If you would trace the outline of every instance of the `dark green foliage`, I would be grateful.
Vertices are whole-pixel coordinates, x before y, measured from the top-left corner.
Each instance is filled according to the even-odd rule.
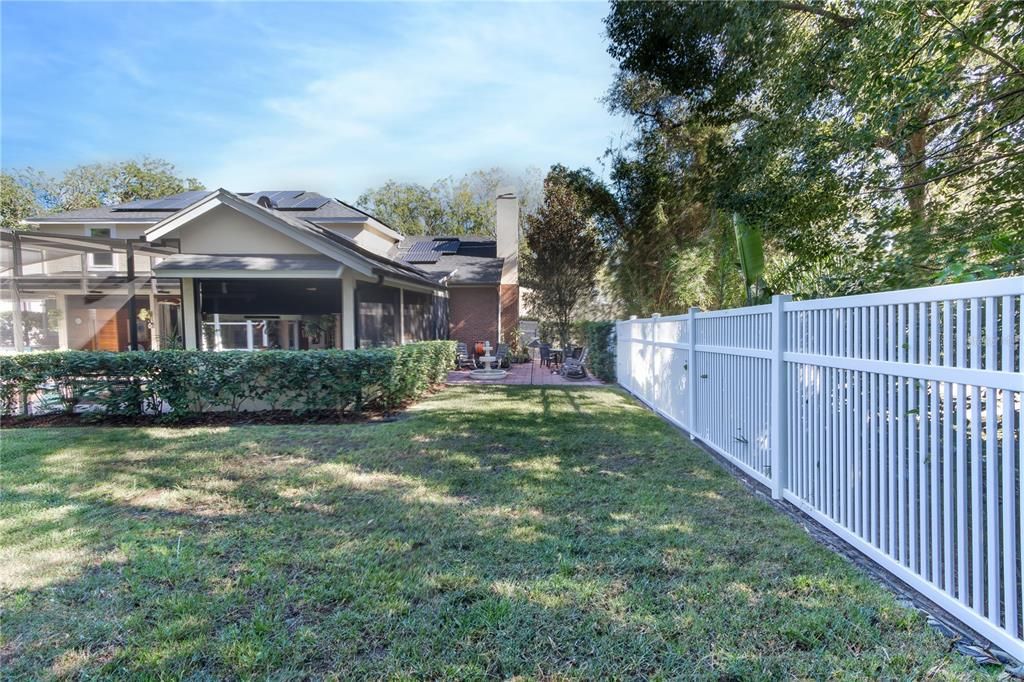
[[[39,212],[58,212],[123,203],[139,199],[152,199],[188,191],[206,189],[200,181],[192,177],[182,177],[174,165],[166,160],[145,156],[139,159],[116,162],[86,164],[65,170],[59,178],[32,168],[17,170],[8,176],[20,192],[27,192],[38,205],[22,217]]]
[[[593,375],[603,381],[611,383],[616,380],[616,370],[615,321],[590,321],[582,323],[580,331],[586,345],[589,349],[588,360],[589,368]]]
[[[586,196],[560,174],[561,167],[555,167],[545,180],[543,204],[536,213],[526,216],[527,228],[525,238],[527,249],[522,260],[521,282],[528,290],[526,297],[533,311],[554,327],[559,342],[564,346],[568,345],[573,319],[581,304],[592,296],[597,283],[597,276],[605,256]]]
[[[620,67],[607,99],[613,110],[634,118],[638,135],[622,149],[611,150],[611,187],[622,220],[603,223],[615,227],[613,266],[629,313],[676,312],[691,304],[713,309],[738,303],[734,248],[715,249],[722,215],[738,212],[763,234],[766,284],[771,290],[806,297],[847,294],[1020,274],[1024,256],[1022,188],[1024,184],[1024,41],[1020,40],[1024,3],[947,0],[806,3],[725,1],[717,2],[614,2],[606,21],[611,53]]]
[[[33,395],[47,406],[74,413],[81,405],[98,415],[152,414],[161,420],[178,420],[192,413],[212,410],[281,409],[302,413],[321,410],[358,411],[368,406],[390,409],[421,395],[430,385],[442,382],[454,361],[454,342],[429,341],[392,348],[357,350],[230,352],[208,352],[175,350],[125,353],[72,351],[26,354],[0,357],[0,410],[9,415],[17,409],[23,394]]]

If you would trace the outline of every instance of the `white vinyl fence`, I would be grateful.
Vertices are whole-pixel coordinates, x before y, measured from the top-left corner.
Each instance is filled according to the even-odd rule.
[[[628,391],[794,505],[1018,659],[1024,660],[1024,569],[1021,558],[1024,541],[1024,439],[1021,434],[1024,357],[1021,340],[1024,278],[1017,278],[800,302],[777,296],[771,304],[732,310],[622,321],[617,324],[617,380]]]

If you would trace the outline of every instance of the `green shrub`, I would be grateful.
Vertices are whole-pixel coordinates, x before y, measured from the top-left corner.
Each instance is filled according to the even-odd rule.
[[[580,334],[588,348],[588,362],[591,372],[599,379],[606,382],[616,382],[616,354],[615,321],[592,321],[580,323]]]
[[[165,420],[176,420],[193,413],[216,410],[237,411],[259,407],[304,412],[327,410],[342,412],[359,411],[367,407],[392,408],[419,397],[429,386],[442,382],[455,360],[455,343],[448,341],[428,341],[390,348],[355,350],[216,352],[173,350],[122,353],[67,351],[0,356],[0,411],[12,415],[26,395],[48,405],[58,405],[69,414],[86,405],[91,415],[151,414]]]

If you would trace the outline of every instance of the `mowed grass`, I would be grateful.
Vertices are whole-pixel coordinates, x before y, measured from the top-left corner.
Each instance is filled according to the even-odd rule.
[[[697,678],[701,679],[828,678],[960,679],[993,675],[957,654],[917,615],[757,498],[677,432],[614,389],[491,387],[454,387],[423,401],[396,423],[275,427],[30,429],[3,431],[0,579],[2,586],[2,674],[8,678],[84,677],[173,679],[244,678]]]

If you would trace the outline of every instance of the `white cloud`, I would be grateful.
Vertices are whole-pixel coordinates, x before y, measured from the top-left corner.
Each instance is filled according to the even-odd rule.
[[[265,43],[283,69],[306,78],[288,91],[277,90],[262,97],[260,119],[240,126],[234,137],[210,152],[210,162],[198,174],[210,183],[241,190],[286,186],[309,187],[354,199],[358,192],[389,177],[426,182],[485,166],[500,165],[515,169],[552,163],[591,164],[626,124],[608,115],[599,101],[612,77],[612,65],[601,38],[603,6],[531,5],[464,6],[405,5],[386,36],[363,36],[358,40],[346,41],[344,30],[328,42],[303,42],[263,26]]]

